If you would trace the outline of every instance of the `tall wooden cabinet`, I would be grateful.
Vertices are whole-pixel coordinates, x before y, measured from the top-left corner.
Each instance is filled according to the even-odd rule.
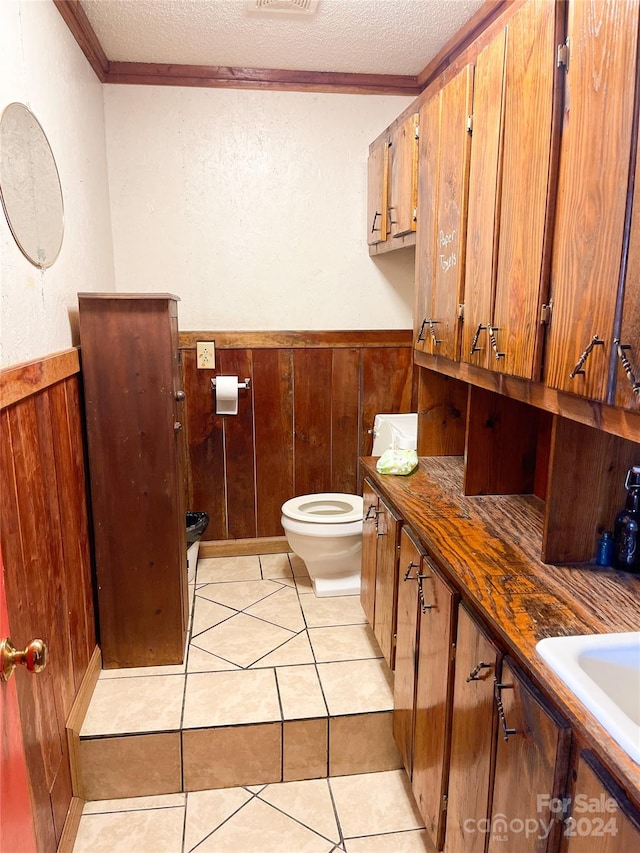
[[[84,387],[97,584],[100,644],[105,668],[177,664],[183,660],[188,611],[182,427],[184,394],[181,388],[178,347],[177,297],[167,294],[83,294],[79,295],[82,371]]]

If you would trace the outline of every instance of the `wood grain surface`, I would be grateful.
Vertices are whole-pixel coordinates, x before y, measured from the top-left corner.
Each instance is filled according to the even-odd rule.
[[[545,564],[540,560],[544,520],[544,502],[533,496],[462,496],[463,460],[455,457],[439,458],[421,458],[417,472],[404,478],[377,474],[374,458],[362,459],[364,473],[403,517],[452,584],[460,591],[464,601],[502,650],[509,653],[591,747],[636,806],[640,806],[640,769],[584,708],[535,651],[537,641],[548,636],[639,630],[638,602],[640,598],[640,577],[586,563]]]

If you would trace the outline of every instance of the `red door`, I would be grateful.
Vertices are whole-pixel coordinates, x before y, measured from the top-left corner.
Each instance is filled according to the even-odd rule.
[[[0,681],[0,736],[1,742],[0,765],[0,849],[5,853],[36,853],[36,846],[21,728],[15,679],[15,675],[7,682]],[[4,571],[0,552],[0,639],[9,636],[9,626],[4,583]]]

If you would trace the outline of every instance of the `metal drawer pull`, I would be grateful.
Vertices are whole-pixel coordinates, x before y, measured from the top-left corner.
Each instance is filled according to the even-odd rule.
[[[422,574],[417,574],[416,578],[418,581],[418,589],[419,599],[421,607],[422,613],[426,613],[428,610],[433,609],[434,605],[426,604],[423,589],[422,580],[430,576]]]
[[[497,341],[495,335],[499,328],[488,324],[487,328],[489,332],[490,341],[495,355],[496,360],[498,360],[505,357],[505,353],[498,351]]]
[[[640,395],[640,380],[636,379],[632,366],[626,354],[626,350],[630,350],[632,349],[631,345],[625,345],[621,344],[619,339],[615,339],[614,344],[617,349],[617,353],[627,377],[632,387],[632,390],[635,395]]]
[[[418,574],[414,578],[410,578],[410,573],[413,568],[419,569],[419,565],[411,561],[404,576],[404,582],[412,579],[417,580],[418,578]]]
[[[483,348],[477,346],[480,334],[480,332],[486,329],[488,327],[479,324],[476,330],[471,346],[470,355],[474,355],[476,352],[480,352]]]
[[[466,682],[476,681],[480,680],[478,676],[481,670],[486,668],[490,669],[492,665],[484,662],[480,662],[470,673],[470,675],[466,678]]]
[[[372,520],[377,521],[377,516],[379,515],[380,511],[375,504],[370,504],[366,514],[364,518],[365,521],[369,521]]]
[[[581,355],[573,370],[569,375],[572,379],[579,375],[584,375],[585,371],[582,369],[585,363],[595,346],[604,345],[604,342],[596,333]]]
[[[501,697],[501,691],[504,689],[513,689],[514,685],[498,683],[496,679],[494,682],[494,693],[503,732],[504,741],[508,741],[510,735],[514,735],[518,733],[517,729],[511,729],[507,727],[506,717]]]

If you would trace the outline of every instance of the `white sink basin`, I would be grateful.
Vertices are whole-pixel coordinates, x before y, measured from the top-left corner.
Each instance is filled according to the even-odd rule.
[[[547,638],[537,642],[536,650],[615,740],[635,762],[640,763],[640,631],[636,632]]]

